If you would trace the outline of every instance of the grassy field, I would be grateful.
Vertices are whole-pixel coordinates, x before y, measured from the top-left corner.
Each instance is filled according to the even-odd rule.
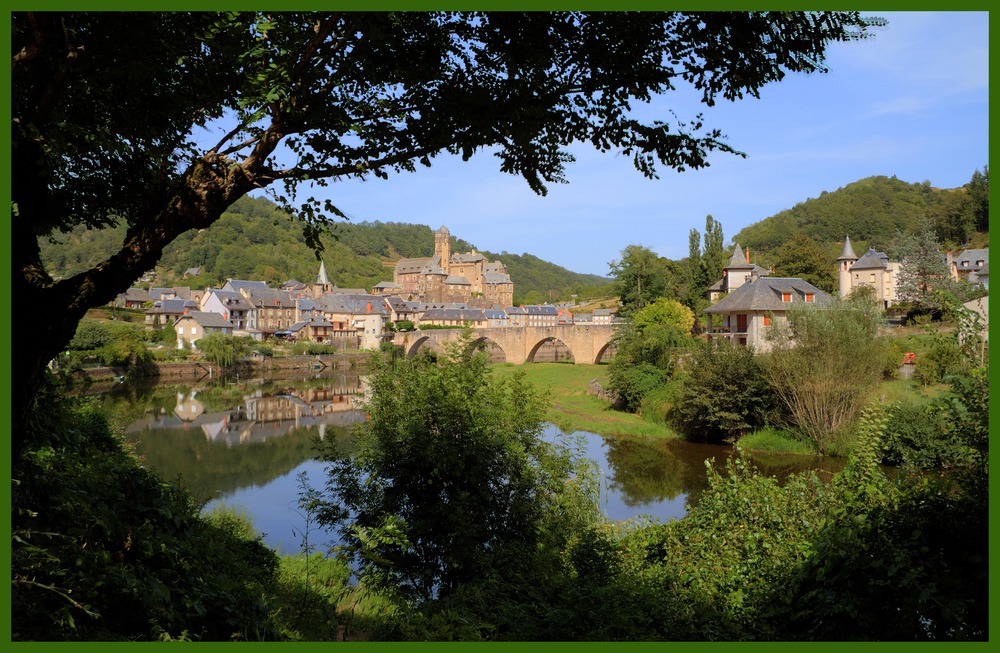
[[[586,431],[609,436],[680,437],[672,429],[646,421],[640,416],[611,409],[608,403],[594,396],[587,395],[587,384],[595,378],[605,386],[607,382],[607,367],[603,365],[594,365],[558,363],[537,363],[518,366],[502,363],[492,367],[496,375],[511,375],[517,370],[523,370],[530,382],[549,393],[550,407],[547,419],[565,432]]]

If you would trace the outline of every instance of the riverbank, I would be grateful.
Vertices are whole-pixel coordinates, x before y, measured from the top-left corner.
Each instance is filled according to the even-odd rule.
[[[547,391],[551,405],[545,418],[565,432],[586,431],[601,435],[617,437],[673,438],[681,437],[674,430],[664,425],[655,424],[637,415],[612,409],[608,402],[588,393],[588,385],[595,379],[603,386],[607,385],[607,366],[598,364],[536,363],[519,366],[504,363],[492,366],[495,374],[508,377],[518,370],[523,371],[528,381]]]
[[[319,372],[329,368],[345,368],[356,367],[365,363],[370,355],[366,352],[355,352],[324,355],[309,355],[260,358],[248,360],[241,364],[240,368],[257,375],[266,375],[274,373],[307,371],[312,372]],[[164,382],[204,380],[223,376],[229,371],[214,363],[205,360],[193,361],[151,363],[138,376],[160,380]],[[92,382],[115,380],[126,375],[127,370],[115,367],[92,367],[79,370],[73,374],[87,377]]]

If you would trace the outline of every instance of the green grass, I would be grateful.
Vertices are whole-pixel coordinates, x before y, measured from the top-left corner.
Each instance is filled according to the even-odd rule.
[[[817,451],[813,444],[795,436],[786,431],[769,427],[741,437],[736,445],[740,451],[756,453],[774,454],[816,455]]]
[[[492,368],[498,376],[512,375],[516,370],[523,370],[528,381],[549,393],[550,407],[546,418],[564,432],[584,431],[611,436],[635,436],[661,438],[670,437],[679,437],[677,433],[665,425],[653,423],[637,415],[614,410],[606,402],[587,394],[587,385],[595,378],[603,385],[607,384],[607,366],[563,363],[531,363],[526,365],[498,364]]]

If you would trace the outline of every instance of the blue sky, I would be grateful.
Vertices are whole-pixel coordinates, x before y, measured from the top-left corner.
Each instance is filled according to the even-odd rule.
[[[681,173],[661,169],[660,180],[648,180],[633,168],[630,159],[581,147],[573,150],[578,160],[567,168],[568,184],[551,186],[547,197],[536,196],[522,179],[499,172],[499,160],[483,153],[468,162],[438,157],[431,168],[382,180],[336,182],[325,193],[354,221],[392,221],[448,227],[453,235],[491,252],[529,253],[577,272],[609,275],[608,265],[628,244],[639,243],[672,260],[686,256],[690,228],[703,232],[707,214],[721,222],[727,243],[740,229],[801,202],[868,176],[883,175],[944,188],[961,186],[988,163],[988,14],[984,12],[877,12],[890,22],[868,41],[833,45],[827,56],[828,74],[791,75],[761,90],[761,98],[719,103],[713,108],[701,107],[674,96],[659,98],[647,109],[673,120],[668,111],[672,108],[682,120],[704,111],[707,126],[721,128],[731,146],[748,154],[747,159],[716,153],[709,168]]]

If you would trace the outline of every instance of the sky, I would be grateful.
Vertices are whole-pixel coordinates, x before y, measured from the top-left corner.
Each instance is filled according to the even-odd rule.
[[[390,221],[449,227],[451,234],[489,252],[528,253],[576,272],[608,276],[610,263],[630,244],[640,244],[671,260],[687,256],[690,229],[703,233],[708,214],[721,223],[727,244],[743,228],[793,206],[866,177],[883,175],[942,188],[960,187],[988,164],[988,12],[875,12],[889,21],[867,41],[832,44],[826,59],[829,73],[793,74],[761,89],[760,96],[704,107],[670,95],[658,98],[643,111],[673,120],[672,109],[682,121],[704,112],[707,128],[719,127],[732,147],[747,154],[747,158],[713,152],[708,169],[680,172],[661,168],[659,180],[649,180],[634,169],[631,158],[582,147],[572,149],[577,161],[566,168],[568,184],[552,185],[544,198],[533,193],[522,178],[501,173],[498,158],[482,153],[463,163],[459,158],[437,157],[432,167],[379,180],[336,182],[325,193],[353,221]]]

